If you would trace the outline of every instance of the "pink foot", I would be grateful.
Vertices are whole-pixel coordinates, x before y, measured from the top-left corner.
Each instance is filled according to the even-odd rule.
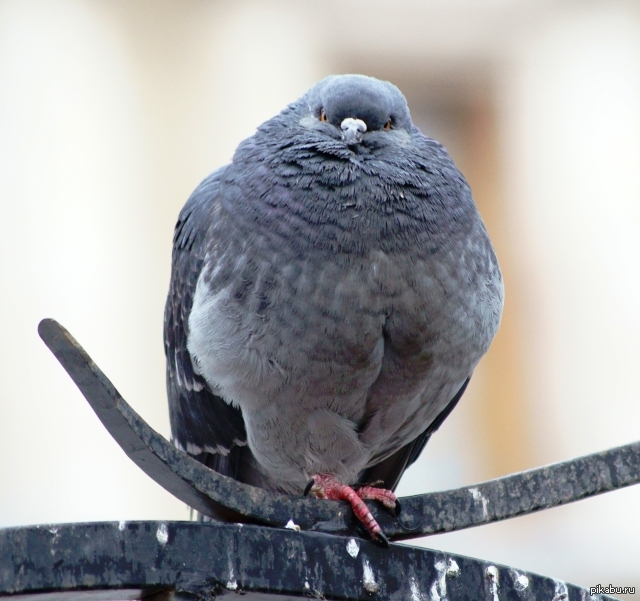
[[[381,502],[387,509],[397,510],[399,506],[396,495],[391,490],[370,486],[361,486],[355,492],[362,500],[373,500]]]
[[[361,487],[356,490],[338,481],[334,476],[327,474],[316,474],[305,488],[305,495],[311,493],[317,498],[323,499],[347,501],[351,506],[354,514],[374,539],[388,546],[388,540],[382,531],[379,525],[370,512],[363,499],[381,501],[387,508],[396,509],[396,496],[392,491],[384,489],[368,486]]]

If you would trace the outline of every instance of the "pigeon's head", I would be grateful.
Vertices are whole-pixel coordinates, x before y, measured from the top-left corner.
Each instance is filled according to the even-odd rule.
[[[324,132],[335,138],[339,137],[350,147],[370,143],[375,146],[384,145],[386,139],[394,139],[400,131],[407,134],[412,127],[411,120],[406,100],[398,88],[391,83],[362,75],[329,76],[314,86],[304,97],[305,109],[311,113],[304,118],[304,125],[320,132]]]

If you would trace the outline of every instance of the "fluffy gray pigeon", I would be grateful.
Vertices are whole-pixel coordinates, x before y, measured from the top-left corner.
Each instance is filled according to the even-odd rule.
[[[165,313],[165,344],[170,415],[174,443],[214,470],[248,484],[293,495],[309,492],[320,498],[347,500],[374,539],[384,540],[384,535],[361,499],[376,499],[393,509],[398,481],[461,397],[474,368],[487,349],[499,325],[503,302],[503,285],[498,263],[467,183],[443,147],[413,126],[404,96],[394,85],[359,74],[325,78],[240,144],[230,164],[214,172],[200,184],[181,211],[175,231],[170,288]],[[364,485],[381,481],[383,488]]]

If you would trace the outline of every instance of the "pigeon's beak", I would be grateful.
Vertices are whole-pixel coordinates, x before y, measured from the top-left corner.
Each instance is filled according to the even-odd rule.
[[[346,118],[341,122],[342,137],[348,146],[357,144],[361,141],[362,135],[367,129],[366,123],[360,119]]]

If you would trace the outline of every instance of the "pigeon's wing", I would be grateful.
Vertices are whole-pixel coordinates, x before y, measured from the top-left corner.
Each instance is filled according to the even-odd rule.
[[[417,460],[432,435],[436,432],[458,403],[467,388],[470,378],[468,378],[448,404],[422,434],[389,457],[381,462],[363,471],[359,476],[359,482],[363,484],[373,483],[382,481],[384,489],[395,490],[405,470]]]
[[[173,444],[193,455],[215,470],[235,478],[237,474],[240,447],[246,445],[246,432],[241,412],[210,391],[204,379],[194,371],[191,357],[187,348],[188,322],[198,279],[205,260],[206,237],[215,210],[223,167],[204,180],[191,196],[182,210],[175,228],[172,257],[172,272],[164,319],[164,340],[166,360],[166,378]]]

